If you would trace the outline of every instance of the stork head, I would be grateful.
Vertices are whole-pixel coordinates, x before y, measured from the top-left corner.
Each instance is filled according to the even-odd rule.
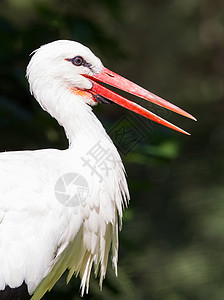
[[[120,89],[175,112],[191,119],[196,120],[193,116],[183,110],[163,99],[157,96],[128,80],[104,67],[99,59],[92,53],[90,49],[77,42],[66,40],[59,40],[42,46],[34,52],[27,69],[27,75],[30,85],[31,92],[45,109],[45,103],[42,102],[42,99],[46,98],[46,90],[54,89],[55,85],[60,88],[64,89],[77,96],[89,105],[93,105],[97,103],[107,103],[114,102],[147,118],[173,129],[186,134],[188,133],[137,104],[123,97],[100,84],[102,82]],[[42,89],[43,85],[48,88]],[[74,101],[78,98],[75,96]]]

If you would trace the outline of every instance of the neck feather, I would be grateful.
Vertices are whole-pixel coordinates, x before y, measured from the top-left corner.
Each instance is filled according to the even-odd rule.
[[[82,97],[78,96],[72,93],[70,89],[63,86],[58,88],[52,92],[52,89],[45,89],[45,93],[37,92],[33,94],[44,110],[45,110],[54,118],[56,119],[61,126],[63,126],[67,137],[69,141],[69,149],[76,145],[80,143],[80,140],[86,139],[105,140],[108,142],[113,143],[110,139],[102,125],[93,112],[91,106],[85,103],[89,100]]]

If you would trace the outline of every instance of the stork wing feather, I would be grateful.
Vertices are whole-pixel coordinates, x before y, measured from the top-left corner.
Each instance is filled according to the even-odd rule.
[[[39,300],[43,297],[46,292],[51,290],[55,284],[69,267],[71,267],[71,259],[74,261],[74,258],[72,259],[72,255],[79,253],[81,257],[82,254],[83,256],[83,251],[76,251],[77,249],[81,247],[81,243],[77,242],[81,240],[81,230],[80,230],[75,239],[66,248],[58,259],[56,263],[51,271],[41,282],[36,289],[33,296],[30,300]],[[77,262],[76,266],[81,262],[79,255],[77,258]]]
[[[108,258],[110,249],[112,244],[112,259],[113,265],[115,269],[115,273],[117,274],[117,259],[118,255],[117,251],[118,243],[118,232],[117,221],[114,227],[112,224],[105,224],[105,234],[99,234],[100,238],[95,242],[99,243],[97,248],[102,250],[96,251],[99,253],[94,253],[91,251],[86,249],[86,245],[83,242],[83,231],[85,230],[85,226],[82,226],[78,233],[73,240],[59,256],[57,261],[54,266],[50,272],[40,283],[34,292],[34,294],[31,300],[39,300],[43,297],[46,292],[51,290],[66,270],[69,269],[69,273],[67,279],[67,284],[73,275],[77,276],[80,275],[81,279],[81,295],[84,295],[85,289],[88,294],[90,275],[93,263],[95,268],[95,275],[96,277],[100,268],[100,286],[102,289],[102,283],[106,273]],[[91,241],[93,239],[90,237]]]

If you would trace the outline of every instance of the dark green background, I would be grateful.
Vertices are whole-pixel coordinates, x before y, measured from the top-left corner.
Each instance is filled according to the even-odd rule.
[[[224,161],[223,157],[224,145],[224,87],[223,83],[224,63],[224,0],[172,0],[168,1],[142,0],[67,0],[63,1],[43,0],[1,0],[0,7],[0,151],[57,147],[61,149],[67,148],[67,142],[62,128],[42,110],[30,95],[25,77],[25,70],[31,52],[42,44],[58,39],[69,39],[76,40],[90,47],[96,55],[100,57],[105,66],[143,86],[187,110],[198,118],[198,123],[154,107],[148,106],[152,110],[190,132],[192,136],[185,136],[140,118],[115,105],[99,105],[94,111],[114,138],[122,153],[122,157],[127,170],[131,197],[130,207],[125,213],[123,229],[120,236],[119,277],[114,276],[110,264],[102,292],[99,292],[98,283],[92,275],[90,293],[83,299],[160,299],[173,300],[196,299],[224,299]],[[51,293],[46,294],[45,299],[79,299],[79,288],[80,280],[74,278],[67,287],[63,277]],[[117,138],[115,132],[117,128],[122,129],[127,128],[128,142]],[[147,103],[141,102],[147,108]]]

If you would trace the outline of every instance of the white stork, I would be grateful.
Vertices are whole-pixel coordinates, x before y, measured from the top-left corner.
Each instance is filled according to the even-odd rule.
[[[129,202],[129,194],[123,164],[115,146],[101,124],[90,108],[98,102],[102,103],[111,101],[161,124],[186,134],[186,132],[98,83],[103,82],[138,96],[194,120],[194,117],[172,104],[149,92],[104,67],[99,59],[86,47],[77,42],[65,40],[59,40],[42,46],[34,52],[27,69],[27,75],[31,92],[41,106],[45,110],[63,126],[70,144],[67,150],[45,149],[30,151],[6,152],[0,153],[0,299],[41,299],[47,290],[51,289],[64,272],[69,268],[68,282],[73,274],[81,277],[81,294],[88,291],[91,270],[93,266],[95,275],[99,274],[101,287],[106,273],[109,252],[111,251],[112,264],[117,275],[118,245],[118,219],[122,220],[122,210]]]

